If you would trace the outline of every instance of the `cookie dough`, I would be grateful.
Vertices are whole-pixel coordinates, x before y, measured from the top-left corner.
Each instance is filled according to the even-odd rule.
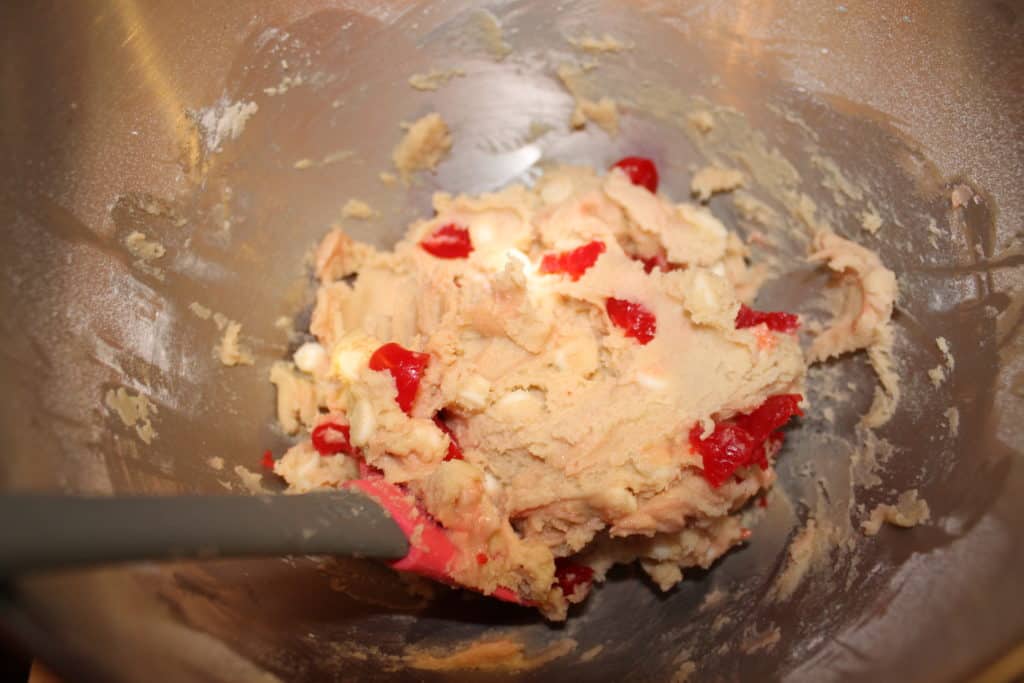
[[[750,534],[737,513],[776,479],[771,463],[783,438],[777,430],[798,409],[807,365],[796,334],[797,315],[753,312],[740,297],[754,293],[746,248],[706,207],[676,203],[633,182],[625,171],[566,167],[549,170],[532,189],[518,186],[478,197],[434,195],[435,216],[415,222],[392,251],[379,251],[334,229],[314,255],[319,287],[310,329],[316,340],[273,369],[281,425],[288,433],[314,432],[328,424],[345,426],[344,449],[323,457],[315,439],[305,438],[274,464],[295,492],[339,485],[370,469],[409,493],[442,527],[463,553],[448,567],[453,580],[487,595],[505,587],[552,619],[565,619],[568,603],[581,601],[612,564],[638,561],[663,590],[675,585],[688,567],[707,567]],[[869,328],[887,320],[872,267],[850,242],[826,234],[817,240],[815,257],[835,269],[856,268],[859,298],[816,351],[828,356],[874,340]],[[415,378],[393,368],[404,363],[419,369]],[[728,460],[744,449],[749,459]]]

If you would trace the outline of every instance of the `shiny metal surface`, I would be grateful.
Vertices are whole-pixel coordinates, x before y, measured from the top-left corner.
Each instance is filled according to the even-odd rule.
[[[363,197],[383,212],[379,221],[349,225],[354,236],[386,245],[427,208],[433,189],[470,190],[499,181],[474,171],[486,154],[506,155],[510,175],[518,174],[523,146],[536,144],[544,160],[604,164],[629,151],[656,158],[670,195],[685,197],[692,165],[705,153],[728,155],[737,140],[724,135],[709,149],[683,134],[672,105],[700,98],[737,111],[791,162],[824,220],[879,251],[899,276],[898,350],[906,400],[882,434],[898,448],[873,491],[852,487],[856,501],[870,506],[895,491],[918,487],[933,509],[934,523],[905,533],[885,530],[807,580],[790,600],[776,604],[767,596],[790,534],[811,511],[799,501],[820,499],[818,478],[838,506],[851,491],[848,451],[838,442],[823,450],[817,433],[848,434],[869,400],[873,378],[857,360],[838,369],[859,391],[831,425],[814,413],[782,456],[781,485],[795,505],[773,501],[753,543],[663,597],[628,570],[620,572],[564,627],[548,626],[530,612],[445,592],[426,600],[380,566],[353,561],[229,562],[100,570],[21,583],[4,596],[5,626],[74,680],[497,680],[511,674],[407,671],[407,648],[449,645],[486,634],[506,634],[537,648],[564,637],[577,641],[576,651],[525,675],[532,680],[664,681],[692,660],[695,680],[932,681],[964,679],[1024,637],[1024,506],[1021,302],[1024,151],[1024,34],[1019,6],[1009,2],[617,1],[487,3],[514,51],[498,62],[483,39],[478,4],[333,1],[181,3],[83,2],[8,3],[0,11],[0,223],[0,438],[4,489],[94,492],[242,492],[234,466],[257,470],[262,449],[286,443],[271,427],[273,396],[265,371],[294,344],[274,323],[310,306],[304,257],[349,196]],[[568,134],[571,99],[553,76],[555,64],[583,59],[564,37],[608,32],[637,44],[624,55],[595,57],[601,91],[627,102],[621,135],[612,141],[597,129]],[[451,159],[408,191],[378,181],[404,121],[436,109],[450,121],[456,141]],[[810,151],[835,159],[849,175],[864,179],[888,222],[876,238],[859,232],[855,202],[838,202]],[[255,367],[223,368],[211,354],[218,329],[187,310],[194,300],[239,321],[258,358]],[[146,446],[103,405],[106,392],[119,385],[151,398],[158,439]],[[255,102],[259,107],[237,139],[216,141],[200,123],[219,103]],[[153,271],[138,268],[123,242],[135,230],[159,239],[168,251]],[[766,300],[801,306],[800,293],[821,284],[800,270],[766,289]],[[405,79],[434,67],[460,67],[467,73],[436,92],[415,92]],[[932,341],[942,334],[957,353],[954,376],[936,391],[925,374],[940,359]],[[954,209],[950,193],[961,183],[973,188],[978,200]],[[351,157],[297,171],[297,160],[326,160],[345,149]],[[949,436],[943,411],[959,408],[960,434]],[[732,223],[731,203],[715,199],[711,208]],[[752,189],[774,197],[770,175]],[[777,628],[778,645],[756,647]],[[712,609],[705,601],[719,589],[725,597]],[[531,123],[551,127],[544,136],[531,135]],[[223,471],[206,463],[214,455],[226,459]],[[941,235],[930,244],[929,220]]]

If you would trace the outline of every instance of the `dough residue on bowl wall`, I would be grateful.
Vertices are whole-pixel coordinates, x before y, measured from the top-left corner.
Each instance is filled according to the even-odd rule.
[[[404,661],[410,668],[433,671],[453,671],[466,670],[519,672],[535,669],[556,659],[572,653],[577,648],[577,642],[570,638],[562,638],[533,653],[528,653],[525,644],[513,638],[503,638],[495,639],[491,636],[477,641],[466,643],[442,650],[423,650],[415,648],[408,648]]]
[[[343,218],[348,218],[364,220],[368,220],[380,215],[377,211],[365,201],[357,198],[349,198],[343,206],[341,212]]]
[[[691,192],[700,202],[706,202],[714,194],[732,191],[743,186],[744,176],[739,170],[711,165],[700,168],[691,180]]]
[[[619,111],[617,101],[604,95],[594,99],[587,96],[587,87],[582,77],[585,72],[594,66],[581,67],[568,64],[561,64],[556,71],[557,76],[567,91],[572,95],[574,102],[574,107],[570,117],[569,126],[573,129],[579,129],[584,128],[588,121],[592,121],[607,132],[611,137],[617,135],[619,128]]]
[[[410,125],[404,136],[392,152],[392,161],[404,180],[408,181],[414,172],[426,170],[432,171],[451,149],[452,139],[448,127],[438,112],[433,112],[422,117]]]
[[[409,77],[408,82],[411,87],[417,90],[424,91],[436,91],[454,78],[466,76],[466,72],[460,68],[445,69],[443,70],[434,68],[427,72],[415,74]]]
[[[866,536],[873,536],[878,533],[883,523],[903,528],[910,528],[926,522],[930,519],[930,510],[926,501],[920,498],[917,489],[911,489],[900,494],[895,505],[891,504],[880,504],[871,511],[868,518],[860,525]]]
[[[571,37],[567,39],[571,45],[585,52],[596,53],[617,53],[633,49],[634,44],[624,42],[605,32],[601,37],[596,37],[590,34],[585,34],[578,37]]]
[[[124,426],[133,428],[138,436],[148,446],[158,435],[152,424],[152,416],[158,412],[157,407],[147,396],[141,393],[133,396],[123,387],[108,390],[105,397],[105,403],[107,407],[116,413]]]
[[[204,135],[203,139],[208,152],[219,152],[224,142],[237,139],[241,135],[250,119],[260,109],[255,102],[230,102],[225,95],[212,106],[199,112],[196,116],[199,125]]]

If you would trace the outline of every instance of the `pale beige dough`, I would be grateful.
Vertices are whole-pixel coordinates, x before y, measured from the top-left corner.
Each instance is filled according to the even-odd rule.
[[[378,251],[334,229],[322,242],[313,261],[321,283],[310,327],[319,348],[304,346],[291,363],[277,363],[272,370],[282,428],[299,434],[326,420],[348,422],[353,447],[391,483],[403,485],[466,553],[449,570],[457,581],[487,594],[504,586],[533,602],[551,619],[564,619],[568,602],[583,599],[584,590],[565,597],[553,583],[555,558],[569,556],[592,567],[599,581],[611,565],[637,560],[663,590],[677,584],[687,567],[706,567],[750,534],[736,512],[775,481],[773,468],[748,467],[716,489],[702,476],[703,460],[689,445],[688,434],[695,424],[708,434],[717,420],[752,410],[773,394],[802,393],[806,362],[795,335],[771,332],[766,326],[734,329],[739,303],[757,288],[744,245],[704,206],[676,203],[632,184],[618,168],[602,176],[584,167],[551,169],[532,189],[516,186],[478,197],[434,195],[434,217],[415,222],[393,251]],[[409,416],[398,408],[392,375],[368,369],[369,356],[387,341],[429,355],[430,361]],[[274,466],[296,492],[334,486],[357,475],[346,458],[317,458],[305,439]],[[656,335],[646,346],[624,335],[610,320],[604,306],[609,297],[639,302],[657,316]],[[543,255],[572,249],[595,240],[606,249],[580,279],[538,272]],[[438,259],[418,245],[438,227],[452,223],[467,228],[474,249],[466,259]],[[823,235],[816,258],[843,272],[864,260],[851,243]],[[835,324],[858,329],[863,346],[878,341],[869,326],[887,323],[884,301],[869,321],[859,308]],[[432,420],[444,408],[465,459],[444,461],[450,439]],[[646,273],[637,258],[661,253],[682,268]],[[858,269],[860,300],[876,301],[872,267]],[[818,353],[852,350],[854,345],[830,343]],[[489,559],[484,565],[474,560],[480,551]]]

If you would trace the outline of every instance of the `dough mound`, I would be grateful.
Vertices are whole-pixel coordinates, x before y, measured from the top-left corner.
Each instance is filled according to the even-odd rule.
[[[310,328],[317,342],[303,346],[294,363],[274,366],[280,423],[289,433],[304,433],[325,422],[348,423],[352,448],[389,482],[403,487],[446,531],[463,553],[448,569],[456,582],[486,594],[506,587],[553,619],[565,619],[568,603],[583,600],[590,585],[560,584],[555,559],[588,567],[599,582],[612,564],[638,561],[663,590],[675,585],[686,567],[706,567],[748,536],[737,511],[775,481],[773,467],[745,466],[717,487],[705,477],[702,456],[690,445],[693,428],[708,439],[717,423],[754,410],[772,396],[802,393],[806,363],[795,334],[773,331],[763,324],[736,330],[740,292],[752,291],[742,243],[703,206],[674,203],[637,185],[617,168],[602,176],[586,168],[566,167],[550,171],[531,189],[518,186],[478,197],[434,195],[435,217],[415,222],[393,251],[378,251],[335,230],[324,239],[313,260],[321,283]],[[360,475],[353,456],[319,457],[307,438],[278,461],[274,469],[297,492],[338,485]],[[393,342],[430,358],[408,414],[398,406],[396,382],[389,372],[371,370],[369,359],[382,345]],[[657,320],[653,338],[643,344],[610,317],[609,299],[639,303]],[[466,258],[438,258],[420,244],[451,224],[467,230],[473,249]],[[544,255],[563,254],[597,241],[604,249],[577,279],[544,267]],[[877,316],[873,279],[867,276],[859,314],[841,322],[865,343],[866,310]],[[836,245],[824,240],[818,256],[834,266],[859,267],[857,257],[841,262]],[[463,459],[447,458],[451,436],[434,419],[440,416],[461,448]],[[817,352],[827,356],[847,349],[832,339]],[[649,267],[654,258],[668,267]],[[769,464],[777,448],[767,447]]]

